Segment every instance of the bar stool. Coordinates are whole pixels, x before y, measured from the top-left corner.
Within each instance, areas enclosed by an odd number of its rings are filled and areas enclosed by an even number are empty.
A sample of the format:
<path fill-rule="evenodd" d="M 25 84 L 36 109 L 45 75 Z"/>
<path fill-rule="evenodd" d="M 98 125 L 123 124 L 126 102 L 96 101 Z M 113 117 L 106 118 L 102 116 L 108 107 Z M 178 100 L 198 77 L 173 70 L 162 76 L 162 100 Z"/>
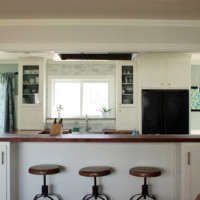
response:
<path fill-rule="evenodd" d="M 109 197 L 107 195 L 103 194 L 99 194 L 97 182 L 96 184 L 96 177 L 106 176 L 107 175 L 111 174 L 112 169 L 110 167 L 102 166 L 88 166 L 90 167 L 81 168 L 79 171 L 79 175 L 89 177 L 94 177 L 94 184 L 92 188 L 92 194 L 88 194 L 83 197 L 83 200 L 88 200 L 94 197 L 94 199 L 98 199 L 97 198 L 104 200 L 109 200 Z"/>
<path fill-rule="evenodd" d="M 37 194 L 34 198 L 34 200 L 36 200 L 40 198 L 41 197 L 48 198 L 52 200 L 55 200 L 50 196 L 54 196 L 58 199 L 61 200 L 61 197 L 57 194 L 49 194 L 48 191 L 48 185 L 46 185 L 46 175 L 50 175 L 59 173 L 62 169 L 62 167 L 58 165 L 51 165 L 47 164 L 44 164 L 40 165 L 36 165 L 29 168 L 29 173 L 37 175 L 43 175 L 43 179 L 42 192 L 41 194 Z"/>
<path fill-rule="evenodd" d="M 148 197 L 152 199 L 156 200 L 155 196 L 153 194 L 149 194 L 148 191 L 148 184 L 146 184 L 146 179 L 149 177 L 156 177 L 161 175 L 161 170 L 159 168 L 143 166 L 144 167 L 136 167 L 132 168 L 129 170 L 129 174 L 135 176 L 140 177 L 144 177 L 144 184 L 142 186 L 142 190 L 141 194 L 136 194 L 131 197 L 130 200 L 133 200 L 134 197 L 139 196 L 137 199 L 138 200 L 142 198 L 143 196 L 145 200 L 147 196 Z"/>

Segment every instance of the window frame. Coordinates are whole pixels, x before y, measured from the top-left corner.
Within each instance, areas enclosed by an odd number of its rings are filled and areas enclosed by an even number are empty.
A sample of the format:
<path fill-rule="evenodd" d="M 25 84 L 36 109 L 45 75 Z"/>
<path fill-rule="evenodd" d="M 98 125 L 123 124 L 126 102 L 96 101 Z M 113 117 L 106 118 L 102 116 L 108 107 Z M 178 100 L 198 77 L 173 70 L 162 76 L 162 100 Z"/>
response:
<path fill-rule="evenodd" d="M 75 75 L 77 76 L 71 75 L 49 75 L 48 78 L 47 83 L 48 87 L 47 96 L 47 118 L 52 118 L 53 114 L 53 109 L 52 109 L 54 105 L 54 100 L 53 91 L 55 84 L 59 79 L 60 83 L 61 81 L 65 82 L 65 80 L 69 80 L 71 82 L 75 82 L 79 81 L 83 83 L 84 82 L 94 82 L 94 83 L 98 81 L 99 82 L 107 82 L 109 83 L 108 88 L 108 104 L 109 108 L 112 108 L 112 112 L 110 117 L 115 117 L 115 111 L 116 97 L 116 93 L 115 84 L 116 86 L 115 80 L 115 76 L 111 75 L 105 76 L 107 75 L 86 75 L 88 76 L 82 75 Z M 80 118 L 84 118 L 84 116 L 81 116 L 77 117 L 72 117 L 75 119 Z M 99 118 L 99 116 L 89 116 L 92 118 Z"/>

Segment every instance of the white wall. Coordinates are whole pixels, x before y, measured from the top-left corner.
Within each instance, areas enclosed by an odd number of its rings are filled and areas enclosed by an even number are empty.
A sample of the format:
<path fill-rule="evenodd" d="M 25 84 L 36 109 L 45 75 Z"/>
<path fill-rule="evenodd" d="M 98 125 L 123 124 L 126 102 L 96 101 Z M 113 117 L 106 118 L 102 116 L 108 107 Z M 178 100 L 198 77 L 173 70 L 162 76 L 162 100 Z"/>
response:
<path fill-rule="evenodd" d="M 200 65 L 192 65 L 191 70 L 191 86 L 199 86 L 200 82 L 199 83 L 200 79 Z M 200 112 L 191 112 L 191 121 L 190 119 L 191 123 L 191 130 L 200 130 L 200 122 L 199 124 L 200 118 Z"/>

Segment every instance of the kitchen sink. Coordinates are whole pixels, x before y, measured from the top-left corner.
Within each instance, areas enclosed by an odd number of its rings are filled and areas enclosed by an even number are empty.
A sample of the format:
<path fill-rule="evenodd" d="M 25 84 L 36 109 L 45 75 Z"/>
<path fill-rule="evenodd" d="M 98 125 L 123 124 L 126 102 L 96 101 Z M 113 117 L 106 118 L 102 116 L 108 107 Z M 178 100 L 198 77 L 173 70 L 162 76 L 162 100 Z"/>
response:
<path fill-rule="evenodd" d="M 50 130 L 45 130 L 38 133 L 39 134 L 50 134 Z M 68 130 L 63 130 L 62 134 L 67 134 L 71 133 L 71 129 L 66 129 Z"/>

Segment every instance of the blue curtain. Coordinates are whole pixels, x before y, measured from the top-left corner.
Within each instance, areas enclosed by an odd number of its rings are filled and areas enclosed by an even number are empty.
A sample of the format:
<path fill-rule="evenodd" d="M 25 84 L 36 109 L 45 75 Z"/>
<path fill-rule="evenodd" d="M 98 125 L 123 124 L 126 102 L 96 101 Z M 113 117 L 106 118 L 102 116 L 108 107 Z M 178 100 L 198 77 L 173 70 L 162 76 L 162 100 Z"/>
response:
<path fill-rule="evenodd" d="M 16 90 L 16 75 L 13 73 L 3 73 L 1 74 L 0 75 L 0 132 L 4 132 L 17 130 L 16 129 L 16 125 L 15 106 L 15 99 L 14 101 Z"/>

